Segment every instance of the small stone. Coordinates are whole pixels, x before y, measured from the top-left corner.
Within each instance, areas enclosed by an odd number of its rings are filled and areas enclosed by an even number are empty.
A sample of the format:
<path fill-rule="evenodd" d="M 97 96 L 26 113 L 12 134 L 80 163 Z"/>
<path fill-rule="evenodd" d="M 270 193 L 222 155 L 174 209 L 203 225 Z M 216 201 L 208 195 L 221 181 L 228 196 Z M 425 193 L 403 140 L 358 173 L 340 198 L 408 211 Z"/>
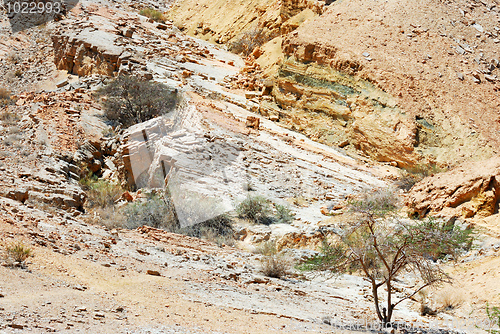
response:
<path fill-rule="evenodd" d="M 366 52 L 364 52 L 361 54 L 365 57 L 370 57 L 370 53 Z"/>
<path fill-rule="evenodd" d="M 456 52 L 462 55 L 463 55 L 467 52 L 460 46 L 456 46 L 455 48 Z"/>
<path fill-rule="evenodd" d="M 62 80 L 56 83 L 56 87 L 59 88 L 63 87 L 69 83 L 68 79 L 63 79 L 65 80 Z"/>
<path fill-rule="evenodd" d="M 479 73 L 476 72 L 472 73 L 473 79 L 473 81 L 476 83 L 480 83 L 481 81 L 481 79 Z"/>
<path fill-rule="evenodd" d="M 464 80 L 464 76 L 463 73 L 458 72 L 457 75 L 458 79 L 462 81 Z"/>
<path fill-rule="evenodd" d="M 484 32 L 484 29 L 480 24 L 476 23 L 471 26 L 474 27 L 477 31 L 481 33 Z"/>
<path fill-rule="evenodd" d="M 349 145 L 349 141 L 347 140 L 345 140 L 343 141 L 337 145 L 341 148 L 343 148 L 348 145 Z"/>
<path fill-rule="evenodd" d="M 134 29 L 128 29 L 124 31 L 124 36 L 128 38 L 131 38 L 133 35 Z"/>
<path fill-rule="evenodd" d="M 268 118 L 272 121 L 275 122 L 279 121 L 279 115 L 272 115 Z"/>
<path fill-rule="evenodd" d="M 147 270 L 147 274 L 155 276 L 161 276 L 161 275 L 158 271 L 152 270 Z"/>
<path fill-rule="evenodd" d="M 487 74 L 484 76 L 487 81 L 494 82 L 496 81 L 496 76 L 494 75 L 489 75 Z"/>

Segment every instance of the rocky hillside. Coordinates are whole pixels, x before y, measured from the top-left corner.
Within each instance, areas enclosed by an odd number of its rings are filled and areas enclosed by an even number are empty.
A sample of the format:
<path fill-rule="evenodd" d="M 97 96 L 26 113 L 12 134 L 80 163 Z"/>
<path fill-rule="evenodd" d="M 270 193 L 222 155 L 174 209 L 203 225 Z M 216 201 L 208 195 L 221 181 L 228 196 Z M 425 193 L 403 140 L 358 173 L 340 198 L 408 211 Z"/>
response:
<path fill-rule="evenodd" d="M 456 280 L 405 300 L 395 309 L 394 321 L 417 324 L 410 333 L 443 333 L 450 322 L 486 318 L 486 305 L 500 305 L 498 275 L 500 175 L 498 156 L 500 121 L 496 100 L 498 67 L 499 19 L 495 2 L 391 1 L 384 2 L 287 0 L 234 2 L 180 0 L 175 3 L 84 0 L 55 22 L 12 34 L 7 16 L 1 16 L 0 37 L 0 332 L 169 333 L 269 333 L 280 331 L 299 333 L 350 333 L 342 325 L 378 320 L 373 310 L 372 288 L 355 267 L 340 277 L 300 271 L 294 266 L 321 254 L 323 242 L 338 242 L 341 234 L 360 220 L 350 208 L 357 200 L 392 188 L 398 203 L 407 204 L 396 213 L 395 219 L 411 225 L 411 217 L 435 216 L 441 224 L 476 231 L 477 239 L 453 259 L 449 253 L 438 254 L 437 264 Z M 118 77 L 164 86 L 179 96 L 179 103 L 167 114 L 126 126 L 111 119 L 107 102 L 120 96 L 102 96 L 102 90 Z M 393 285 L 395 297 L 409 296 L 422 280 L 413 273 L 403 273 Z M 266 37 L 245 55 L 229 52 L 250 36 Z M 483 332 L 484 328 L 468 327 L 466 332 Z M 243 206 L 260 206 L 257 213 Z"/>
<path fill-rule="evenodd" d="M 280 37 L 264 45 L 248 59 L 265 69 L 271 64 L 279 64 L 279 71 L 273 75 L 272 92 L 273 104 L 261 103 L 261 114 L 279 115 L 280 122 L 321 142 L 360 151 L 373 159 L 406 168 L 425 163 L 436 163 L 442 167 L 453 166 L 470 159 L 481 160 L 497 154 L 500 124 L 496 99 L 498 58 L 498 8 L 495 2 L 455 1 L 432 1 L 412 2 L 390 1 L 382 5 L 353 1 L 338 1 L 324 6 L 295 30 L 285 28 L 287 14 L 275 23 L 281 24 Z M 250 19 L 231 28 L 214 25 L 221 21 L 209 13 L 213 6 L 203 5 L 207 8 L 186 17 L 179 16 L 176 22 L 181 28 L 196 24 L 213 25 L 211 36 L 222 36 L 230 29 L 234 34 L 218 41 L 223 43 L 233 39 L 237 32 L 251 29 L 247 21 L 255 22 L 254 10 L 244 11 Z M 181 1 L 177 7 L 185 13 L 195 7 L 188 1 Z M 293 2 L 297 15 L 306 15 L 302 2 Z M 228 7 L 226 13 L 238 13 L 236 8 Z M 187 29 L 188 33 L 197 34 L 195 30 Z M 281 13 L 286 5 L 282 2 Z M 254 26 L 268 27 L 259 23 Z"/>
<path fill-rule="evenodd" d="M 498 52 L 498 9 L 494 3 L 467 1 L 390 1 L 383 5 L 369 5 L 360 1 L 341 1 L 333 4 L 323 16 L 304 25 L 284 39 L 282 47 L 286 57 L 272 91 L 277 103 L 284 108 L 297 103 L 309 111 L 319 111 L 315 104 L 326 104 L 329 116 L 339 124 L 332 123 L 336 134 L 344 132 L 341 138 L 348 138 L 349 144 L 379 161 L 395 161 L 401 168 L 425 161 L 452 166 L 469 159 L 480 160 L 499 153 L 499 120 L 497 96 Z"/>

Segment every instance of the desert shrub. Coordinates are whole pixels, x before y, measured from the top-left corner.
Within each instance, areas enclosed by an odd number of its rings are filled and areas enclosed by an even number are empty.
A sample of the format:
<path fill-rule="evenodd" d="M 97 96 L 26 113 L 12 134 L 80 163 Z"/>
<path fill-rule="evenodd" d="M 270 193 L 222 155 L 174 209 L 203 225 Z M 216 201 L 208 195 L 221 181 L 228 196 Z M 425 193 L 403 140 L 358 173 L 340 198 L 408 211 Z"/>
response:
<path fill-rule="evenodd" d="M 129 204 L 125 207 L 123 212 L 126 217 L 125 228 L 134 229 L 144 225 L 163 229 L 170 232 L 176 232 L 179 228 L 179 226 L 174 206 L 168 194 L 164 195 L 155 195 L 143 202 L 137 202 Z"/>
<path fill-rule="evenodd" d="M 107 119 L 115 123 L 120 123 L 127 127 L 135 124 L 140 123 L 169 112 L 175 109 L 180 100 L 180 96 L 176 89 L 172 89 L 160 83 L 139 79 L 133 76 L 120 76 L 96 92 L 96 96 L 101 98 L 101 102 L 104 108 L 104 114 Z"/>
<path fill-rule="evenodd" d="M 99 179 L 91 173 L 90 173 L 80 180 L 80 184 L 83 188 L 87 195 L 87 199 L 86 204 L 89 208 L 94 208 L 99 207 L 104 208 L 108 207 L 113 206 L 116 201 L 123 194 L 124 190 L 120 185 L 110 182 L 106 180 Z"/>
<path fill-rule="evenodd" d="M 21 136 L 17 134 L 9 134 L 4 140 L 4 144 L 7 146 L 15 146 L 13 147 L 19 148 L 21 147 L 19 143 L 22 139 L 22 136 Z"/>
<path fill-rule="evenodd" d="M 4 88 L 0 88 L 0 107 L 3 107 L 12 103 L 13 102 L 11 99 L 11 92 L 8 90 Z M 5 114 L 5 112 L 1 114 Z"/>
<path fill-rule="evenodd" d="M 229 46 L 229 50 L 234 53 L 244 55 L 245 57 L 250 55 L 254 50 L 255 48 L 261 46 L 279 35 L 276 33 L 270 33 L 263 29 L 253 29 L 255 30 L 250 30 L 243 33 L 233 42 Z"/>
<path fill-rule="evenodd" d="M 500 330 L 498 330 L 500 327 L 500 308 L 498 307 L 490 307 L 488 303 L 486 306 L 486 313 L 488 318 L 490 322 L 489 328 L 485 331 L 491 334 L 500 334 Z M 496 329 L 490 328 L 496 325 Z"/>
<path fill-rule="evenodd" d="M 259 223 L 268 225 L 273 222 L 273 220 L 271 204 L 268 199 L 258 195 L 256 196 L 249 196 L 238 205 L 236 209 L 237 214 L 241 218 L 247 219 L 255 223 Z"/>
<path fill-rule="evenodd" d="M 221 214 L 221 215 L 197 224 L 178 229 L 176 232 L 182 234 L 187 235 L 193 237 L 202 238 L 213 242 L 220 246 L 223 244 L 230 245 L 230 246 L 234 245 L 234 230 L 232 226 L 232 220 L 228 214 Z"/>
<path fill-rule="evenodd" d="M 97 207 L 92 209 L 92 212 L 85 216 L 84 217 L 85 221 L 90 224 L 102 225 L 110 229 L 117 228 L 124 228 L 126 225 L 127 219 L 122 210 L 118 209 L 114 206 L 109 206 L 107 207 Z"/>
<path fill-rule="evenodd" d="M 0 113 L 0 119 L 4 124 L 9 125 L 15 125 L 20 119 L 19 115 L 15 113 L 6 110 Z M 0 98 L 0 107 L 1 107 L 3 103 L 4 106 L 11 103 L 11 100 L 7 101 L 1 100 Z"/>
<path fill-rule="evenodd" d="M 370 193 L 366 193 L 358 200 L 353 200 L 349 201 L 349 204 L 351 211 L 362 213 L 369 213 L 382 216 L 386 213 L 393 211 L 398 208 L 399 202 L 396 194 L 390 189 L 379 189 L 375 191 Z"/>
<path fill-rule="evenodd" d="M 426 177 L 433 175 L 437 173 L 443 172 L 444 170 L 440 168 L 435 164 L 421 164 L 405 170 L 401 170 L 399 178 L 396 183 L 397 187 L 406 191 L 409 191 L 415 184 L 419 182 Z"/>
<path fill-rule="evenodd" d="M 277 251 L 276 245 L 273 241 L 269 241 L 262 244 L 256 251 L 258 253 L 263 255 L 261 260 L 262 269 L 262 273 L 266 276 L 276 278 L 281 278 L 289 274 L 292 267 L 290 259 L 283 254 Z"/>
<path fill-rule="evenodd" d="M 451 288 L 447 288 L 440 291 L 437 295 L 437 300 L 440 305 L 441 305 L 441 309 L 445 311 L 450 311 L 454 309 L 459 306 L 463 303 L 463 296 L 460 292 L 460 290 L 455 289 Z"/>
<path fill-rule="evenodd" d="M 0 88 L 0 100 L 10 100 L 11 92 L 8 90 L 4 88 Z"/>
<path fill-rule="evenodd" d="M 151 8 L 148 8 L 140 10 L 139 14 L 147 17 L 155 21 L 159 22 L 163 22 L 165 21 L 163 15 L 163 13 L 157 10 Z"/>
<path fill-rule="evenodd" d="M 234 233 L 231 216 L 226 213 L 226 209 L 222 201 L 218 198 L 194 191 L 185 188 L 182 182 L 174 178 L 168 183 L 168 193 L 175 205 L 176 216 L 180 226 L 175 232 L 178 233 L 208 240 L 220 245 L 224 244 L 229 245 L 234 245 Z"/>
<path fill-rule="evenodd" d="M 276 215 L 276 219 L 278 223 L 289 223 L 293 222 L 294 218 L 294 215 L 290 208 L 284 205 L 276 204 L 275 203 Z"/>
<path fill-rule="evenodd" d="M 7 258 L 15 262 L 23 263 L 26 259 L 32 255 L 32 249 L 21 242 L 17 242 L 6 246 L 5 249 L 6 255 L 7 253 Z"/>

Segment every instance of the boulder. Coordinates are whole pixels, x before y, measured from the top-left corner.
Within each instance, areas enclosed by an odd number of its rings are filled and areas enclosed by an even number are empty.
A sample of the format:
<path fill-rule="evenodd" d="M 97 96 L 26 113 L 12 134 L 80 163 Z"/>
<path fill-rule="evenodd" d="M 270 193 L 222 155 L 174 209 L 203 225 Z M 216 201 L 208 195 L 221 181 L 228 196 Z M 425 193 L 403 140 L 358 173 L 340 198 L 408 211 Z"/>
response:
<path fill-rule="evenodd" d="M 129 186 L 139 188 L 145 186 L 144 180 L 148 181 L 149 177 L 148 171 L 153 161 L 155 151 L 154 148 L 157 141 L 164 137 L 169 132 L 164 118 L 159 117 L 133 126 L 126 130 L 123 137 L 123 143 L 121 150 L 123 155 L 124 169 L 124 176 Z"/>
<path fill-rule="evenodd" d="M 406 204 L 414 215 L 423 216 L 430 214 L 441 212 L 442 215 L 449 216 L 461 216 L 465 218 L 480 217 L 486 217 L 498 213 L 500 197 L 500 157 L 495 157 L 488 160 L 471 163 L 465 163 L 447 172 L 434 175 L 426 178 L 412 188 L 408 195 Z"/>

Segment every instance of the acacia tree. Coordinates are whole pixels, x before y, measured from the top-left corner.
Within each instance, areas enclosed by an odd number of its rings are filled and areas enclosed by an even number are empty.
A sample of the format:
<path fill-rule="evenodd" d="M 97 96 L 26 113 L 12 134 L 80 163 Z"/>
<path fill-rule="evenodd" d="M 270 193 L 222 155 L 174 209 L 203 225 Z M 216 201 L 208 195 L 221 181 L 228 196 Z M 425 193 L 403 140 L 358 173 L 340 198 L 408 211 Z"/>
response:
<path fill-rule="evenodd" d="M 339 238 L 337 242 L 324 242 L 321 254 L 303 264 L 302 270 L 327 271 L 337 274 L 358 271 L 370 282 L 377 316 L 384 325 L 390 324 L 395 308 L 403 301 L 414 296 L 423 289 L 429 286 L 452 280 L 440 267 L 436 260 L 445 255 L 455 259 L 464 248 L 469 247 L 472 241 L 472 230 L 462 229 L 450 223 L 441 223 L 432 219 L 417 221 L 406 221 L 397 217 L 393 214 L 397 207 L 397 203 L 394 194 L 389 192 L 379 192 L 366 196 L 361 201 L 354 201 L 350 203 L 351 210 L 357 213 L 359 217 L 356 222 L 342 232 L 338 234 Z M 412 291 L 397 299 L 395 298 L 394 279 L 406 273 L 413 273 L 418 275 L 421 280 L 421 284 L 416 286 Z M 384 301 L 380 290 L 385 287 L 386 292 Z"/>

